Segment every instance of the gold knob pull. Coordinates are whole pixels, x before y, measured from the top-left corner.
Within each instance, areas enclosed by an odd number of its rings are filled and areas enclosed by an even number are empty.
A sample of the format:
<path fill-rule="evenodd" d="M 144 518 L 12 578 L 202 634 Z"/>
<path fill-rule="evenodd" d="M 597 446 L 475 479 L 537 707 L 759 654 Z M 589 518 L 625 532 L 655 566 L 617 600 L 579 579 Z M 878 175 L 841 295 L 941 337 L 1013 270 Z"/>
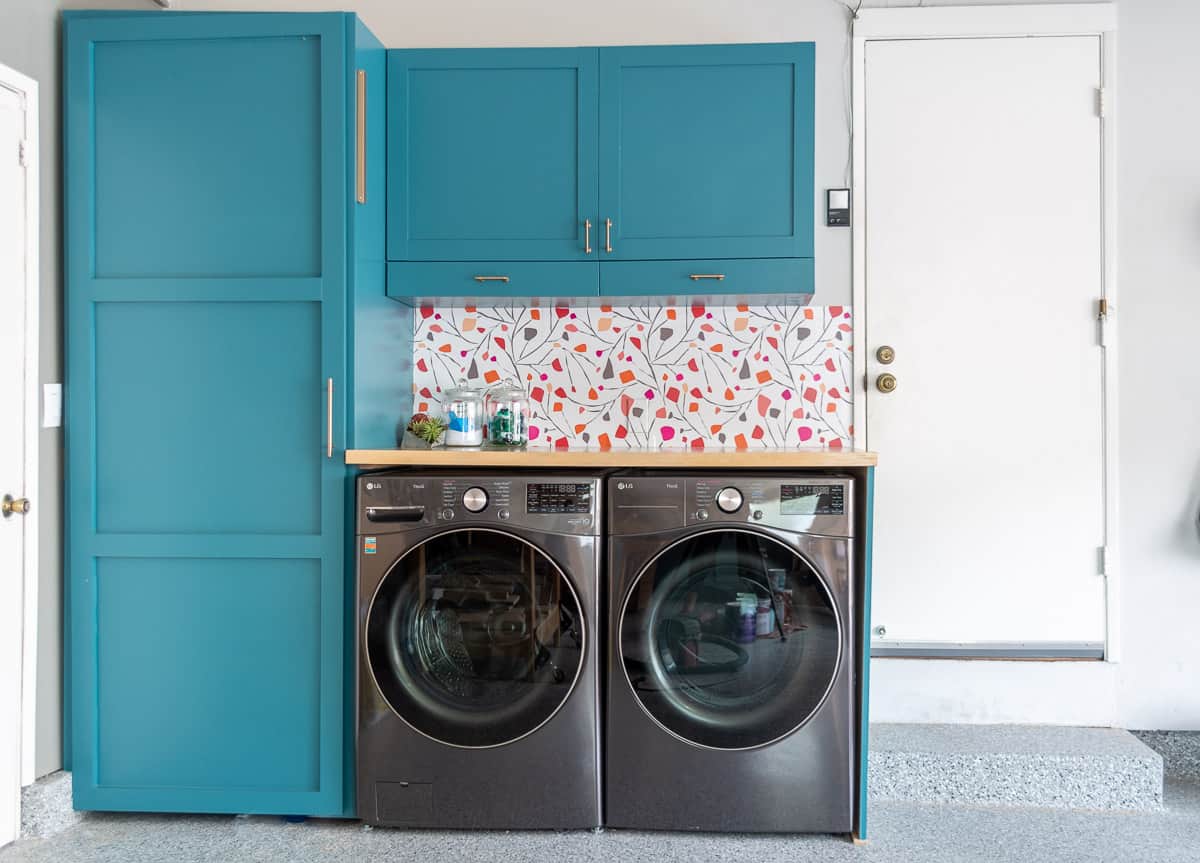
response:
<path fill-rule="evenodd" d="M 605 219 L 605 249 L 606 253 L 612 253 L 613 249 L 611 239 L 611 231 L 613 223 L 610 217 Z"/>
<path fill-rule="evenodd" d="M 879 391 L 883 393 L 890 393 L 896 390 L 898 383 L 896 376 L 890 373 L 885 373 L 878 376 L 876 380 L 876 386 Z"/>
<path fill-rule="evenodd" d="M 895 359 L 895 350 L 890 346 L 885 345 L 878 348 L 876 352 L 877 361 L 882 364 L 891 364 Z"/>
<path fill-rule="evenodd" d="M 585 221 L 585 254 L 592 254 L 592 249 L 590 243 L 590 236 L 591 224 L 590 219 Z"/>
<path fill-rule="evenodd" d="M 8 518 L 15 514 L 23 515 L 29 512 L 31 504 L 27 498 L 14 498 L 10 495 L 6 494 L 0 502 L 0 511 L 4 518 Z"/>

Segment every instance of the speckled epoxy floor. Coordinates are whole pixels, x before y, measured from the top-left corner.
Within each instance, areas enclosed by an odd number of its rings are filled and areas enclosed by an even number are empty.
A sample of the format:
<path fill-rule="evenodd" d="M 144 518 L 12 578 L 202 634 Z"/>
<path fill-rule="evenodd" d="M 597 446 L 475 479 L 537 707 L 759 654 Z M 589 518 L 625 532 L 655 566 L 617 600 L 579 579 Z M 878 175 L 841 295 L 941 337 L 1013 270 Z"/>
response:
<path fill-rule="evenodd" d="M 0 863 L 108 863 L 240 861 L 280 861 L 284 863 L 366 863 L 371 861 L 436 863 L 483 860 L 510 863 L 578 863 L 619 860 L 682 861 L 728 861 L 734 863 L 857 861 L 864 863 L 1131 863 L 1195 863 L 1200 860 L 1200 777 L 1184 759 L 1174 758 L 1168 758 L 1165 810 L 1153 813 L 1119 813 L 1056 809 L 975 807 L 881 802 L 872 804 L 871 842 L 855 846 L 843 837 L 640 833 L 620 831 L 557 833 L 477 833 L 368 829 L 351 822 L 315 821 L 291 825 L 276 818 L 247 818 L 92 814 L 50 839 L 25 839 L 0 850 Z"/>

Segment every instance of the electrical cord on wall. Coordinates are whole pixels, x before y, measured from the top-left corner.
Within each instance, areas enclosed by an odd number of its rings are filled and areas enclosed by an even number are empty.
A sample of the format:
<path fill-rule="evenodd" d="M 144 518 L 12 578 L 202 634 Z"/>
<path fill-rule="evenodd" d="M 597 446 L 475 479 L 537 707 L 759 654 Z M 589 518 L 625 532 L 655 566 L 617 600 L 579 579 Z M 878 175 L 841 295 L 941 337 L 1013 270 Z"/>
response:
<path fill-rule="evenodd" d="M 843 57 L 842 82 L 844 115 L 847 133 L 847 148 L 843 179 L 844 187 L 851 187 L 851 168 L 852 164 L 854 131 L 853 124 L 853 109 L 851 95 L 851 53 L 853 37 L 853 23 L 859 16 L 865 0 L 859 0 L 853 4 L 844 0 L 833 0 L 848 11 Z"/>

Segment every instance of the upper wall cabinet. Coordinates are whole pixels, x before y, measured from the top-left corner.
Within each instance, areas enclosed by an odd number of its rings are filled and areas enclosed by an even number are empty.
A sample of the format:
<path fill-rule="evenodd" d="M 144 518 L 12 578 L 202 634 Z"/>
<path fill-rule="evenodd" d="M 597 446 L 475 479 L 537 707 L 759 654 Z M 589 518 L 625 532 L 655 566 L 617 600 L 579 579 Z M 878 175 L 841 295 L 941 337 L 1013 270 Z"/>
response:
<path fill-rule="evenodd" d="M 600 216 L 604 259 L 810 258 L 813 251 L 814 44 L 787 44 L 605 48 L 600 50 Z"/>
<path fill-rule="evenodd" d="M 569 49 L 389 50 L 388 258 L 398 262 L 478 262 L 487 268 L 393 267 L 389 272 L 388 294 L 399 299 L 492 295 L 530 296 L 555 291 L 564 296 L 612 295 L 674 292 L 678 285 L 660 283 L 664 270 L 622 267 L 605 274 L 605 261 L 677 261 L 680 272 L 707 273 L 711 268 L 684 266 L 688 260 L 809 259 L 804 280 L 792 286 L 788 268 L 750 267 L 773 275 L 766 288 L 743 287 L 752 292 L 810 292 L 813 243 L 814 44 L 777 44 Z M 503 262 L 575 262 L 558 288 L 538 270 L 514 274 Z M 704 291 L 731 293 L 733 278 L 705 281 Z"/>
<path fill-rule="evenodd" d="M 388 60 L 388 258 L 403 261 L 563 261 L 596 259 L 597 161 L 597 54 L 596 49 L 390 50 Z"/>

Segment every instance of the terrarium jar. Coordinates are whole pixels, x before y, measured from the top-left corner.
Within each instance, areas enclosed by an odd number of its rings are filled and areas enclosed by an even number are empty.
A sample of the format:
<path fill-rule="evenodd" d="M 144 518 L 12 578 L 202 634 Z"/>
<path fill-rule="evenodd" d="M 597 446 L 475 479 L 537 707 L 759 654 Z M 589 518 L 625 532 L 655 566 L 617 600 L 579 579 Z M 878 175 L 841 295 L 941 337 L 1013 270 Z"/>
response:
<path fill-rule="evenodd" d="M 511 379 L 507 379 L 488 392 L 485 407 L 487 419 L 487 435 L 490 444 L 497 446 L 514 447 L 525 446 L 528 442 L 528 431 L 531 408 L 529 396 L 524 389 Z"/>
<path fill-rule="evenodd" d="M 469 385 L 466 381 L 462 379 L 457 387 L 446 390 L 443 404 L 447 428 L 444 435 L 444 443 L 448 446 L 481 446 L 483 438 L 484 397 L 482 391 Z"/>

